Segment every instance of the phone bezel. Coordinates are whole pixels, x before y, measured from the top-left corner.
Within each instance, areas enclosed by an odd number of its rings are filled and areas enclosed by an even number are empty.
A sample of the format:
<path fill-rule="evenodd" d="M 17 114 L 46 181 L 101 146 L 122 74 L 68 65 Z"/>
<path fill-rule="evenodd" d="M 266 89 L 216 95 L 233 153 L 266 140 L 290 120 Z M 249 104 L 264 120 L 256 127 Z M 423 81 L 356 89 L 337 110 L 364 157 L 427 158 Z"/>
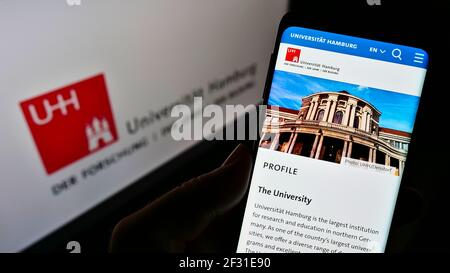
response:
<path fill-rule="evenodd" d="M 273 77 L 275 70 L 276 60 L 278 55 L 281 42 L 281 38 L 285 30 L 290 27 L 299 27 L 357 37 L 391 43 L 404 45 L 422 49 L 430 55 L 429 49 L 424 41 L 426 40 L 425 36 L 416 35 L 418 38 L 407 44 L 403 43 L 406 36 L 398 35 L 398 29 L 393 29 L 392 33 L 384 33 L 387 35 L 379 35 L 369 32 L 364 32 L 364 28 L 370 24 L 361 23 L 358 28 L 353 28 L 349 22 L 341 22 L 336 25 L 336 18 L 331 16 L 326 19 L 320 17 L 314 18 L 307 18 L 295 12 L 288 12 L 282 19 L 279 25 L 274 49 L 271 55 L 264 88 L 263 92 L 262 101 L 263 105 L 267 105 Z M 393 222 L 398 216 L 398 204 L 399 194 L 397 194 L 394 210 L 390 225 L 385 249 L 384 253 L 390 252 L 391 235 Z M 411 148 L 408 153 L 403 176 L 400 182 L 400 188 L 404 186 L 403 178 L 408 170 L 407 166 L 410 159 L 410 154 Z M 374 11 L 376 12 L 367 17 L 367 22 L 372 22 L 371 18 L 375 13 L 377 17 L 384 12 L 386 15 L 389 11 L 388 9 Z M 255 160 L 257 155 L 259 139 L 254 142 L 252 149 L 253 151 L 253 159 Z M 419 99 L 419 104 L 415 124 L 418 122 L 418 117 L 422 107 Z M 422 98 L 427 86 L 427 79 L 422 89 Z M 411 135 L 412 142 L 416 133 L 416 125 Z M 254 165 L 251 174 L 249 186 L 252 181 L 254 172 Z M 429 78 L 428 71 L 431 61 L 429 61 L 427 72 L 427 78 Z M 247 202 L 248 193 L 244 199 Z M 386 40 L 381 37 L 388 37 Z"/>

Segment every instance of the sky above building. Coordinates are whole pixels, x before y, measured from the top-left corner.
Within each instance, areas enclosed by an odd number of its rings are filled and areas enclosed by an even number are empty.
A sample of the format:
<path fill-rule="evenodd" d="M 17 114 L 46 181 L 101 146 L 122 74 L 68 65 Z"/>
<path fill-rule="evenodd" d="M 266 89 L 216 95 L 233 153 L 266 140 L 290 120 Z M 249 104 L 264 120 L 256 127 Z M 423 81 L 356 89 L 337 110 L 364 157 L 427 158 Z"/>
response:
<path fill-rule="evenodd" d="M 370 103 L 381 112 L 380 121 L 380 126 L 411 133 L 412 131 L 415 118 L 419 102 L 419 97 L 379 89 L 335 81 L 281 71 L 275 71 L 271 88 L 268 104 L 273 106 L 277 106 L 296 110 L 300 109 L 302 102 L 302 98 L 318 92 L 325 92 L 330 91 L 334 92 L 345 91 Z"/>

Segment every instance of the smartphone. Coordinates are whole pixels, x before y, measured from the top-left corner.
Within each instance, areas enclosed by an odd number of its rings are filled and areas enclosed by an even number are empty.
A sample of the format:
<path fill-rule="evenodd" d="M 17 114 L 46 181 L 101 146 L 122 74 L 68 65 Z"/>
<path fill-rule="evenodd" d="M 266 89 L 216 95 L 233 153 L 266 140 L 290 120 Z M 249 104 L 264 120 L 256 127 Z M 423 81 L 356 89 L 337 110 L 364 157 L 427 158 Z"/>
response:
<path fill-rule="evenodd" d="M 408 45 L 353 35 L 347 27 L 345 35 L 331 25 L 314 27 L 310 23 L 307 28 L 296 14 L 288 14 L 282 20 L 269 70 L 263 99 L 266 106 L 265 118 L 257 151 L 237 251 L 245 253 L 271 252 L 286 253 L 352 253 L 384 252 L 388 238 L 402 176 L 404 172 L 414 124 L 428 64 L 428 55 L 425 50 Z"/>

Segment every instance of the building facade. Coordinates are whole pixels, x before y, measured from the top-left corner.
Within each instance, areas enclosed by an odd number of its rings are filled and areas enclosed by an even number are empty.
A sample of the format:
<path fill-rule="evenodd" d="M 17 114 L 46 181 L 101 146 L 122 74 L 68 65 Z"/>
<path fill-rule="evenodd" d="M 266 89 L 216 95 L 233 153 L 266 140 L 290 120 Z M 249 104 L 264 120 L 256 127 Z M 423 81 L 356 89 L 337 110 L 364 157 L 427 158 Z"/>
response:
<path fill-rule="evenodd" d="M 284 108 L 272 107 L 268 109 L 262 132 L 260 147 L 337 163 L 344 157 L 395 167 L 395 174 L 400 175 L 403 171 L 411 135 L 409 133 L 380 127 L 379 122 L 382 114 L 378 109 L 368 102 L 352 95 L 345 91 L 338 92 L 320 92 L 303 98 L 301 108 L 297 111 Z"/>

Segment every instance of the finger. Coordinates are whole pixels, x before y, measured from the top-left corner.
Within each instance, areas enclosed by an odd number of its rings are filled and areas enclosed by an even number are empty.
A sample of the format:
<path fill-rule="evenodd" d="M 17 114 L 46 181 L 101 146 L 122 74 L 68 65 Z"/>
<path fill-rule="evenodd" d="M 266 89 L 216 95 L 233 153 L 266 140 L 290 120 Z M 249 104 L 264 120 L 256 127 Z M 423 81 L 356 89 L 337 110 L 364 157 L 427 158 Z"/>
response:
<path fill-rule="evenodd" d="M 248 184 L 252 163 L 250 152 L 243 145 L 239 145 L 219 168 L 209 173 L 193 179 L 174 189 L 142 209 L 122 220 L 114 229 L 111 244 L 111 251 L 159 251 L 178 252 L 183 251 L 187 243 L 196 238 L 216 216 L 224 213 L 236 205 L 245 194 Z"/>

